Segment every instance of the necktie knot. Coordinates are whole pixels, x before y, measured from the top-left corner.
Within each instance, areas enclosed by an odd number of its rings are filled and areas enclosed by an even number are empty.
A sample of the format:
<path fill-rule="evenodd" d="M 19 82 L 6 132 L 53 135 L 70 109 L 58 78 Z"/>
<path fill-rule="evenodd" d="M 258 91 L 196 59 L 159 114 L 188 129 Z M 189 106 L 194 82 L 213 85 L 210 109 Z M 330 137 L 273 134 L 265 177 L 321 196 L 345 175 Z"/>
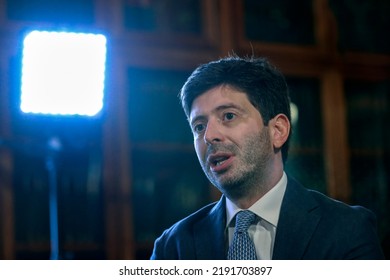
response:
<path fill-rule="evenodd" d="M 252 212 L 248 210 L 244 210 L 237 213 L 236 218 L 236 231 L 239 233 L 247 232 L 251 224 L 255 221 L 256 216 L 257 215 Z"/>
<path fill-rule="evenodd" d="M 253 259 L 251 260 L 257 259 L 255 246 L 249 235 L 248 230 L 250 226 L 256 219 L 256 215 L 252 212 L 248 210 L 244 210 L 237 213 L 236 218 L 236 225 L 233 240 L 228 252 L 228 259 L 235 260 L 243 260 L 247 259 L 248 260 Z"/>

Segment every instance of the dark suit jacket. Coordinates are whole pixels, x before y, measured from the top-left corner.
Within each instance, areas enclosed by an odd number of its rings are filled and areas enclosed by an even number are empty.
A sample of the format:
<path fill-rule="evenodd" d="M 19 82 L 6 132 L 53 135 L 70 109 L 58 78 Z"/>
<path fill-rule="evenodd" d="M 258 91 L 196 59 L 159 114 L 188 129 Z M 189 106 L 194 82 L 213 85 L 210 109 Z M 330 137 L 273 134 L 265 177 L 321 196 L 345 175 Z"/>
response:
<path fill-rule="evenodd" d="M 319 260 L 332 259 L 384 259 L 376 231 L 376 219 L 373 213 L 361 206 L 350 206 L 325 196 L 318 192 L 306 189 L 289 176 L 285 195 L 283 199 L 275 240 L 272 259 L 286 260 L 291 259 L 315 259 Z M 225 206 L 225 196 L 216 203 L 210 204 L 175 224 L 164 232 L 156 241 L 151 259 L 188 259 L 192 260 L 201 259 L 226 259 L 227 251 L 227 246 L 225 230 L 226 221 Z"/>

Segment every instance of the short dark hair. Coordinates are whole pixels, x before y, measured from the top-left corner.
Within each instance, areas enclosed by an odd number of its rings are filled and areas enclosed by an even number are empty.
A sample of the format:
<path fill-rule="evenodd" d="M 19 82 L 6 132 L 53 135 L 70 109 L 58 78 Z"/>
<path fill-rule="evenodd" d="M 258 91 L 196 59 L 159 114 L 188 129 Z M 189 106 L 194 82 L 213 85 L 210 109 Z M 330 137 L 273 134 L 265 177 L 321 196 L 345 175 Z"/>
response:
<path fill-rule="evenodd" d="M 285 78 L 282 73 L 265 58 L 243 58 L 236 56 L 230 56 L 225 58 L 207 63 L 200 66 L 192 73 L 183 86 L 180 92 L 181 103 L 187 118 L 189 118 L 192 104 L 196 98 L 211 89 L 221 85 L 228 85 L 246 94 L 249 100 L 260 113 L 264 121 L 264 125 L 268 125 L 270 120 L 280 113 L 286 115 L 291 124 L 290 100 L 288 87 Z M 290 134 L 282 149 L 283 162 L 287 159 Z"/>

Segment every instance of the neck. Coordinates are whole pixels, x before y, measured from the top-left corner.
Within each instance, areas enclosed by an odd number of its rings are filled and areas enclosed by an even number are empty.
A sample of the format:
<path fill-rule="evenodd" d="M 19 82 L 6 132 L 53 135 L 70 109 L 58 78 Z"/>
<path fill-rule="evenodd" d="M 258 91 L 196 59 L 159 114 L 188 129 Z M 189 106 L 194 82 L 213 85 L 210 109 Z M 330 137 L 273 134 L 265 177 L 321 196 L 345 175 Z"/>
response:
<path fill-rule="evenodd" d="M 250 188 L 246 188 L 248 192 L 239 197 L 228 197 L 235 205 L 242 209 L 247 209 L 249 208 L 260 199 L 267 193 L 279 182 L 283 175 L 283 164 L 274 169 L 267 174 L 271 174 L 267 178 L 263 178 L 263 180 L 259 180 L 255 186 Z"/>

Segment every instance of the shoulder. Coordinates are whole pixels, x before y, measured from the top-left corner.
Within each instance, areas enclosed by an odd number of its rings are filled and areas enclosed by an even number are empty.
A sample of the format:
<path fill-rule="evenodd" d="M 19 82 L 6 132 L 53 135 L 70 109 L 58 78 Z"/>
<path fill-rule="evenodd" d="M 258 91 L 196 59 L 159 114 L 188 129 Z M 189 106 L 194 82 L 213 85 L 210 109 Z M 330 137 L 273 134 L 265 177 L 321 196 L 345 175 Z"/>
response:
<path fill-rule="evenodd" d="M 332 198 L 320 192 L 306 188 L 292 178 L 289 178 L 281 213 L 284 217 L 283 221 L 287 222 L 292 218 L 304 221 L 316 221 L 317 225 L 317 230 L 327 236 L 351 238 L 352 236 L 357 238 L 359 233 L 363 236 L 375 236 L 377 229 L 377 222 L 375 214 L 370 210 L 364 207 L 357 205 L 351 205 Z"/>
<path fill-rule="evenodd" d="M 163 232 L 160 237 L 156 239 L 151 259 L 180 259 L 185 258 L 190 259 L 195 257 L 190 254 L 195 251 L 194 244 L 194 228 L 199 225 L 206 224 L 205 221 L 209 220 L 212 215 L 221 215 L 221 213 L 215 213 L 221 211 L 221 201 L 209 204 L 174 224 Z"/>
<path fill-rule="evenodd" d="M 312 241 L 316 243 L 313 247 L 317 252 L 321 250 L 327 251 L 329 258 L 358 259 L 379 259 L 383 258 L 377 233 L 377 222 L 376 215 L 370 210 L 362 206 L 356 205 L 350 205 L 332 198 L 314 190 L 307 189 L 293 180 L 289 186 L 290 205 L 294 203 L 299 206 L 291 206 L 290 209 L 295 209 L 300 208 L 296 211 L 301 214 L 302 222 L 310 224 L 309 220 L 317 225 L 313 229 Z M 296 199 L 296 201 L 292 203 L 291 198 Z M 338 253 L 333 255 L 329 252 Z"/>
<path fill-rule="evenodd" d="M 195 212 L 173 224 L 171 227 L 164 231 L 163 235 L 173 235 L 179 233 L 181 234 L 183 232 L 190 231 L 193 227 L 196 224 L 200 222 L 209 216 L 213 211 L 217 211 L 216 208 L 217 202 L 213 202 L 203 207 Z"/>
<path fill-rule="evenodd" d="M 296 200 L 295 202 L 300 203 L 302 207 L 307 207 L 308 211 L 319 211 L 334 219 L 338 219 L 349 218 L 353 215 L 356 218 L 375 220 L 375 216 L 373 212 L 366 208 L 358 205 L 350 205 L 346 203 L 330 197 L 318 191 L 310 189 L 305 187 L 293 178 L 289 177 L 288 185 L 288 189 L 286 192 L 287 196 L 289 196 Z"/>
<path fill-rule="evenodd" d="M 374 213 L 370 210 L 362 206 L 358 205 L 351 205 L 341 201 L 332 198 L 320 192 L 311 189 L 307 189 L 307 191 L 313 199 L 317 202 L 319 206 L 325 214 L 333 219 L 340 220 L 340 222 L 347 221 L 351 224 L 355 220 L 350 220 L 353 218 L 358 221 L 365 222 L 369 222 L 376 225 L 376 217 Z"/>
<path fill-rule="evenodd" d="M 289 179 L 288 187 L 286 191 L 285 211 L 290 211 L 290 214 L 284 214 L 290 219 L 284 219 L 285 222 L 293 218 L 298 219 L 303 223 L 302 227 L 307 227 L 307 224 L 316 224 L 313 228 L 312 242 L 316 241 L 316 245 L 312 245 L 313 250 L 318 253 L 319 250 L 327 250 L 328 258 L 363 259 L 381 259 L 382 255 L 377 234 L 377 222 L 375 214 L 370 210 L 364 207 L 357 205 L 352 205 L 339 201 L 317 191 L 306 188 L 293 179 Z M 338 252 L 338 254 L 330 254 L 333 253 Z"/>

